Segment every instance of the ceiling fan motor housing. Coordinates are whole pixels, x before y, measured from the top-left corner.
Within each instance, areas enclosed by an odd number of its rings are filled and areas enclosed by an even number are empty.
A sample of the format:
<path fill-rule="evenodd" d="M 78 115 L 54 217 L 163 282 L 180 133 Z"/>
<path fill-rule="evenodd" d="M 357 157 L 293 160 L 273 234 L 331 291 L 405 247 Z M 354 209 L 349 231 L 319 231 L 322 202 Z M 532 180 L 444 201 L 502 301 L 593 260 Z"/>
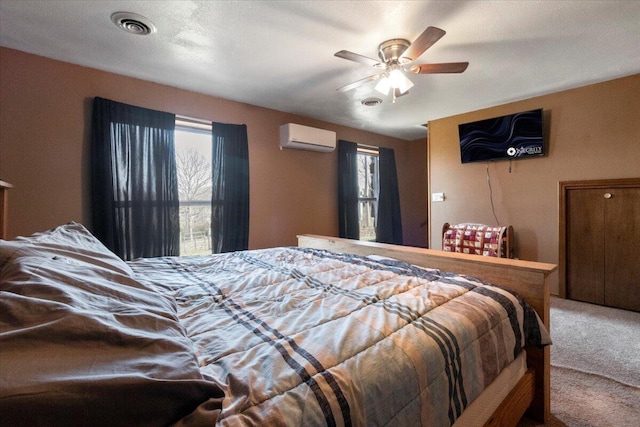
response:
<path fill-rule="evenodd" d="M 381 60 L 385 63 L 401 63 L 401 55 L 402 55 L 411 44 L 408 40 L 404 39 L 390 39 L 380 44 L 378 50 L 379 50 L 378 54 Z M 403 58 L 402 62 L 409 62 L 409 59 Z"/>

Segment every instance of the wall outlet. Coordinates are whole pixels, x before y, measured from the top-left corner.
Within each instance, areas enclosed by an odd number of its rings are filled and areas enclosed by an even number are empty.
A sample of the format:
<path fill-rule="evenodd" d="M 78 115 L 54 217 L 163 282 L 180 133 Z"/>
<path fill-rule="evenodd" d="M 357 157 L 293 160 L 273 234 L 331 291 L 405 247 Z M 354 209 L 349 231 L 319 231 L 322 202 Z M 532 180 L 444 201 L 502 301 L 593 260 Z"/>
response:
<path fill-rule="evenodd" d="M 443 193 L 432 193 L 432 202 L 443 202 L 445 199 L 445 194 Z"/>

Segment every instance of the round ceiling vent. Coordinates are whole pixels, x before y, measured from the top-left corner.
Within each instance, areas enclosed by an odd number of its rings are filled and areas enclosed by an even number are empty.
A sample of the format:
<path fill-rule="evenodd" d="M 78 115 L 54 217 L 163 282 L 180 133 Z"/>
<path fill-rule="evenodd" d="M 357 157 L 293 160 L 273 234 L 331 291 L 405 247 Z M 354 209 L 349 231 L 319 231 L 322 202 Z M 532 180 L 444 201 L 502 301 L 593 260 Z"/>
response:
<path fill-rule="evenodd" d="M 361 104 L 365 106 L 371 107 L 376 106 L 382 103 L 382 101 L 380 98 L 370 97 L 372 98 L 367 98 L 361 101 Z"/>
<path fill-rule="evenodd" d="M 137 35 L 148 35 L 154 33 L 156 29 L 153 23 L 148 18 L 134 13 L 126 12 L 116 12 L 111 15 L 111 20 L 119 27 L 125 31 Z"/>

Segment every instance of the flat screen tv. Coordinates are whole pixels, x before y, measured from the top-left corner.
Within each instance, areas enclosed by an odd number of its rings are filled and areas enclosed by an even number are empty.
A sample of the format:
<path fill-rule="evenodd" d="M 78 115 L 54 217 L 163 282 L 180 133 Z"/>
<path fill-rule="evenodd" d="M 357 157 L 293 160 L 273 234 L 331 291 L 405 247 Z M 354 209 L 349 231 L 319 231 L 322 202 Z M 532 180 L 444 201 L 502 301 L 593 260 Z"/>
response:
<path fill-rule="evenodd" d="M 544 156 L 542 108 L 508 115 L 458 125 L 459 130 L 461 162 L 464 163 L 521 159 L 540 156 Z"/>

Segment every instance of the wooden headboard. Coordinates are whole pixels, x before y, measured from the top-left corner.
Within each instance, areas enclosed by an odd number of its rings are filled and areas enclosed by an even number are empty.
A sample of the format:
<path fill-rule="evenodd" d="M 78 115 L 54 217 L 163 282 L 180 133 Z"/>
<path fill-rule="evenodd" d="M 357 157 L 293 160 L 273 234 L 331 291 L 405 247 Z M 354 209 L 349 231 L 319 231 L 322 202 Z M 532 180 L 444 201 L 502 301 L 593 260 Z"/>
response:
<path fill-rule="evenodd" d="M 6 182 L 0 180 L 0 239 L 6 239 L 7 235 L 7 231 L 8 199 L 8 190 L 14 186 Z"/>
<path fill-rule="evenodd" d="M 298 235 L 298 246 L 361 255 L 377 255 L 390 257 L 421 266 L 441 269 L 447 271 L 474 276 L 493 283 L 506 289 L 516 292 L 534 308 L 548 329 L 550 325 L 550 282 L 549 275 L 556 270 L 557 265 L 504 258 L 498 258 L 386 244 L 314 235 Z M 542 348 L 527 347 L 527 365 L 535 371 L 535 394 L 529 410 L 529 416 L 540 421 L 548 420 L 550 416 L 550 359 L 549 346 Z"/>

